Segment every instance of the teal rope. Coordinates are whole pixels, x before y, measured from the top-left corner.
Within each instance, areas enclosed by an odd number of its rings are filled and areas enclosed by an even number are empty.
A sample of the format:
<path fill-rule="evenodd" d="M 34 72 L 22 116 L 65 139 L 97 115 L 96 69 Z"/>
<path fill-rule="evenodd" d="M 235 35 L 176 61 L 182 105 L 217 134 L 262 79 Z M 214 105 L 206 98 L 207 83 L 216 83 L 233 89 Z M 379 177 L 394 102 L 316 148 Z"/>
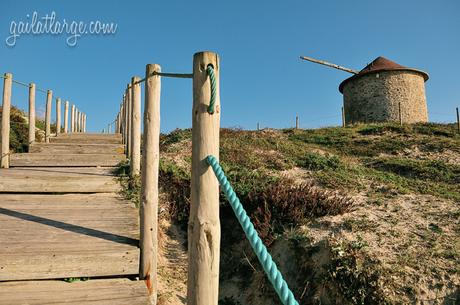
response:
<path fill-rule="evenodd" d="M 209 114 L 213 114 L 214 112 L 214 107 L 216 95 L 216 81 L 214 71 L 214 69 L 212 65 L 208 65 L 206 70 L 208 75 L 209 75 L 210 80 L 211 94 L 210 102 L 207 110 Z"/>
<path fill-rule="evenodd" d="M 300 304 L 296 300 L 293 294 L 286 283 L 271 256 L 268 252 L 266 247 L 261 240 L 236 194 L 227 179 L 219 163 L 215 157 L 210 154 L 206 159 L 207 163 L 211 166 L 234 212 L 246 235 L 263 268 L 280 299 L 284 305 L 296 305 Z"/>

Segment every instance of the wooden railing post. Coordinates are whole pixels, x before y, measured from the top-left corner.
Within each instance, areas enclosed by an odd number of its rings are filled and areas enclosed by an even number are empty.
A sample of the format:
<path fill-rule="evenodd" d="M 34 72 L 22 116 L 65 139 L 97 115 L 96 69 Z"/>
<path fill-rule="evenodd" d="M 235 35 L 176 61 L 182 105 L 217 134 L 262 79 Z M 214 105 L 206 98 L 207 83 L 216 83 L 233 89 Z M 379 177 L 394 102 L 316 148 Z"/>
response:
<path fill-rule="evenodd" d="M 130 171 L 131 177 L 139 175 L 140 171 L 140 165 L 141 133 L 141 118 L 140 120 L 141 112 L 141 107 L 140 103 L 141 95 L 141 88 L 139 83 L 137 83 L 141 78 L 136 76 L 131 79 L 131 92 L 132 94 L 131 98 L 132 102 L 131 125 L 131 150 Z"/>
<path fill-rule="evenodd" d="M 50 130 L 51 118 L 51 114 L 52 94 L 52 90 L 48 90 L 47 93 L 46 105 L 45 122 L 45 143 L 49 143 L 50 141 Z"/>
<path fill-rule="evenodd" d="M 13 77 L 11 73 L 5 73 L 4 76 L 3 97 L 2 102 L 2 110 L 1 133 L 1 149 L 0 164 L 0 168 L 9 168 L 9 151 L 10 129 L 10 110 L 11 106 L 12 84 L 12 77 Z"/>
<path fill-rule="evenodd" d="M 456 107 L 456 111 L 457 123 L 457 130 L 459 134 L 460 132 L 460 120 L 459 109 L 460 108 Z"/>
<path fill-rule="evenodd" d="M 65 102 L 64 111 L 64 133 L 67 134 L 68 132 L 68 122 L 69 102 L 67 101 Z"/>
<path fill-rule="evenodd" d="M 81 122 L 81 113 L 79 109 L 77 108 L 76 124 L 76 132 L 78 133 L 80 132 Z"/>
<path fill-rule="evenodd" d="M 79 127 L 78 132 L 82 132 L 82 117 L 83 113 L 81 112 L 79 112 L 79 118 L 78 116 L 79 125 L 78 125 Z"/>
<path fill-rule="evenodd" d="M 219 193 L 219 187 L 218 182 L 212 170 L 206 162 L 206 156 L 212 155 L 219 159 L 220 100 L 219 89 L 219 59 L 217 54 L 210 52 L 202 52 L 194 54 L 193 65 L 193 97 L 192 120 L 192 161 L 190 214 L 188 228 L 188 266 L 187 305 L 218 305 L 220 246 Z M 213 114 L 207 112 L 211 96 L 210 79 L 206 70 L 209 65 L 213 65 L 216 83 L 215 110 Z"/>
<path fill-rule="evenodd" d="M 35 109 L 35 100 L 36 86 L 34 83 L 30 83 L 29 86 L 29 106 L 28 119 L 29 123 L 28 130 L 28 141 L 29 145 L 35 142 L 35 116 L 36 118 Z"/>
<path fill-rule="evenodd" d="M 72 105 L 71 108 L 71 117 L 70 120 L 71 118 L 70 126 L 71 124 L 70 131 L 72 133 L 76 132 L 75 131 L 75 105 Z"/>
<path fill-rule="evenodd" d="M 142 160 L 143 167 L 141 181 L 140 216 L 140 264 L 139 277 L 146 281 L 150 298 L 150 304 L 156 305 L 157 300 L 157 292 L 158 288 L 157 275 L 158 233 L 158 183 L 159 161 L 160 112 L 161 76 L 150 76 L 155 72 L 161 72 L 161 66 L 154 64 L 148 64 L 146 67 L 144 123 L 144 132 L 143 139 L 144 147 L 142 156 Z"/>
<path fill-rule="evenodd" d="M 126 146 L 126 102 L 125 93 L 123 96 L 122 102 L 121 121 L 122 141 Z M 126 153 L 126 147 L 125 149 L 125 155 Z"/>
<path fill-rule="evenodd" d="M 132 132 L 131 126 L 132 124 L 131 117 L 132 119 L 132 98 L 131 87 L 129 83 L 127 86 L 126 94 L 127 108 L 127 157 L 130 161 L 131 160 L 132 154 L 131 150 Z"/>
<path fill-rule="evenodd" d="M 61 130 L 61 99 L 58 97 L 56 100 L 56 136 L 58 136 L 60 134 Z"/>
<path fill-rule="evenodd" d="M 78 109 L 79 108 L 75 107 L 74 120 L 74 131 L 75 133 L 78 132 Z"/>

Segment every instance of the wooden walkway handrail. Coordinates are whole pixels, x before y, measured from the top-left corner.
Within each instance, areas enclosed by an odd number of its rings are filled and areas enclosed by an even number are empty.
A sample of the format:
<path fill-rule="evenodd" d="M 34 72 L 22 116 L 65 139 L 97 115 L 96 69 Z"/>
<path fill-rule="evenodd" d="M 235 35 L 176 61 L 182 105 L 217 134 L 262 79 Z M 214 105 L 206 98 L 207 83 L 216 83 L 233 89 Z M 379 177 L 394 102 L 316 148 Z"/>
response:
<path fill-rule="evenodd" d="M 45 90 L 37 88 L 35 83 L 28 84 L 13 79 L 12 73 L 5 73 L 2 77 L 4 81 L 3 84 L 2 110 L 1 123 L 2 129 L 1 134 L 2 138 L 1 143 L 0 168 L 9 168 L 10 152 L 9 148 L 10 136 L 10 118 L 11 110 L 12 88 L 12 84 L 15 83 L 29 88 L 28 113 L 28 145 L 35 143 L 36 121 L 36 91 L 46 92 L 45 133 L 45 143 L 49 143 L 51 135 L 51 115 L 53 94 L 52 90 Z M 78 126 L 78 132 L 86 132 L 86 114 L 79 112 L 79 120 L 76 124 L 76 118 L 75 105 L 72 105 L 71 126 L 71 132 L 76 132 L 76 126 Z M 56 97 L 56 117 L 55 121 L 56 129 L 56 136 L 60 134 L 61 130 L 61 98 Z M 69 103 L 67 100 L 65 104 L 64 127 L 64 133 L 68 133 L 68 107 Z"/>

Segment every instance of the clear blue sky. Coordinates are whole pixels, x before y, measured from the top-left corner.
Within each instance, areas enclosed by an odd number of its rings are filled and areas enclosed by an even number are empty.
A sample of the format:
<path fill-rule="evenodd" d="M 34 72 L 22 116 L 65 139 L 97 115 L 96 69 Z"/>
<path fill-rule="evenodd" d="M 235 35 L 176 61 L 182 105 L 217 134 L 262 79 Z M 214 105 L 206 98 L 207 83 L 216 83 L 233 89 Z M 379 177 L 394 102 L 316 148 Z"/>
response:
<path fill-rule="evenodd" d="M 298 55 L 309 55 L 359 70 L 376 57 L 382 55 L 403 65 L 427 71 L 431 75 L 426 87 L 430 119 L 434 121 L 454 121 L 455 106 L 460 106 L 460 2 L 419 0 L 361 1 L 158 1 L 30 1 L 2 0 L 0 4 L 0 73 L 12 72 L 15 79 L 27 82 L 35 81 L 39 87 L 53 89 L 58 96 L 76 103 L 88 116 L 88 129 L 98 132 L 115 117 L 125 86 L 133 75 L 144 75 L 146 63 L 159 63 L 164 71 L 190 73 L 192 68 L 192 55 L 199 50 L 213 50 L 221 56 L 221 84 L 222 126 L 231 127 L 255 128 L 257 121 L 263 126 L 279 128 L 293 126 L 295 114 L 299 114 L 302 127 L 315 127 L 340 124 L 340 111 L 342 96 L 338 91 L 338 84 L 350 75 L 343 72 L 299 60 Z M 8 47 L 4 41 L 9 35 L 11 21 L 23 21 L 36 10 L 40 17 L 55 11 L 58 19 L 85 21 L 97 20 L 118 23 L 117 33 L 111 36 L 83 36 L 75 47 L 66 46 L 66 35 L 21 36 L 14 47 Z M 191 126 L 191 79 L 162 79 L 162 131 Z M 25 109 L 27 104 L 27 88 L 13 86 L 13 104 Z M 45 96 L 37 92 L 38 109 L 43 109 Z"/>

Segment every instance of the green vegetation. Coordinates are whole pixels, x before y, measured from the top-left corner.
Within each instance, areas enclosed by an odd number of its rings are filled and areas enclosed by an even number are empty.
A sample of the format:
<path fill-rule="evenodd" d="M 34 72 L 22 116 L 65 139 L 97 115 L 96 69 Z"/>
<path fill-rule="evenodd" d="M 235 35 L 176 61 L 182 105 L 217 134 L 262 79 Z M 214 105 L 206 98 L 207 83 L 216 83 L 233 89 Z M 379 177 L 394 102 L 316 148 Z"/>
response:
<path fill-rule="evenodd" d="M 91 279 L 88 277 L 83 277 L 81 278 L 65 278 L 64 281 L 70 283 L 85 281 L 87 281 Z"/>
<path fill-rule="evenodd" d="M 417 300 L 420 282 L 437 281 L 436 287 L 444 285 L 447 277 L 458 275 L 460 261 L 458 235 L 460 228 L 458 224 L 460 193 L 460 136 L 453 124 L 424 124 L 402 125 L 387 123 L 304 130 L 293 129 L 252 131 L 220 129 L 220 162 L 228 178 L 246 209 L 264 242 L 272 248 L 276 248 L 277 242 L 288 241 L 295 251 L 295 265 L 289 280 L 296 296 L 304 296 L 300 304 L 313 304 L 317 294 L 329 301 L 341 300 L 342 304 L 398 304 Z M 174 130 L 160 138 L 160 186 L 163 198 L 168 204 L 169 215 L 186 229 L 190 202 L 191 130 Z M 255 258 L 251 253 L 231 209 L 223 196 L 221 196 L 222 251 L 221 256 L 221 280 L 243 278 L 240 289 L 248 291 L 247 279 L 251 279 L 253 287 L 263 287 L 263 295 L 274 293 L 264 281 Z M 126 197 L 137 201 L 139 197 L 138 179 L 124 179 Z M 222 296 L 221 304 L 244 304 L 244 300 L 237 297 Z M 120 168 L 120 175 L 125 176 L 129 167 L 124 163 Z M 387 291 L 394 291 L 400 300 L 393 299 Z M 316 232 L 322 230 L 328 234 L 312 237 Z M 283 261 L 282 266 L 287 269 L 290 261 Z M 283 253 L 292 251 L 283 246 Z M 426 291 L 435 289 L 430 286 Z"/>
<path fill-rule="evenodd" d="M 19 109 L 14 106 L 11 106 L 10 113 L 10 149 L 12 152 L 19 153 L 28 152 L 28 127 L 27 116 L 25 112 Z M 37 118 L 36 121 L 36 141 L 41 142 L 43 139 L 43 135 L 40 131 L 45 130 L 45 124 L 44 120 Z M 50 124 L 51 132 L 55 132 L 56 129 L 55 124 Z M 2 114 L 2 109 L 0 106 L 0 118 Z"/>

